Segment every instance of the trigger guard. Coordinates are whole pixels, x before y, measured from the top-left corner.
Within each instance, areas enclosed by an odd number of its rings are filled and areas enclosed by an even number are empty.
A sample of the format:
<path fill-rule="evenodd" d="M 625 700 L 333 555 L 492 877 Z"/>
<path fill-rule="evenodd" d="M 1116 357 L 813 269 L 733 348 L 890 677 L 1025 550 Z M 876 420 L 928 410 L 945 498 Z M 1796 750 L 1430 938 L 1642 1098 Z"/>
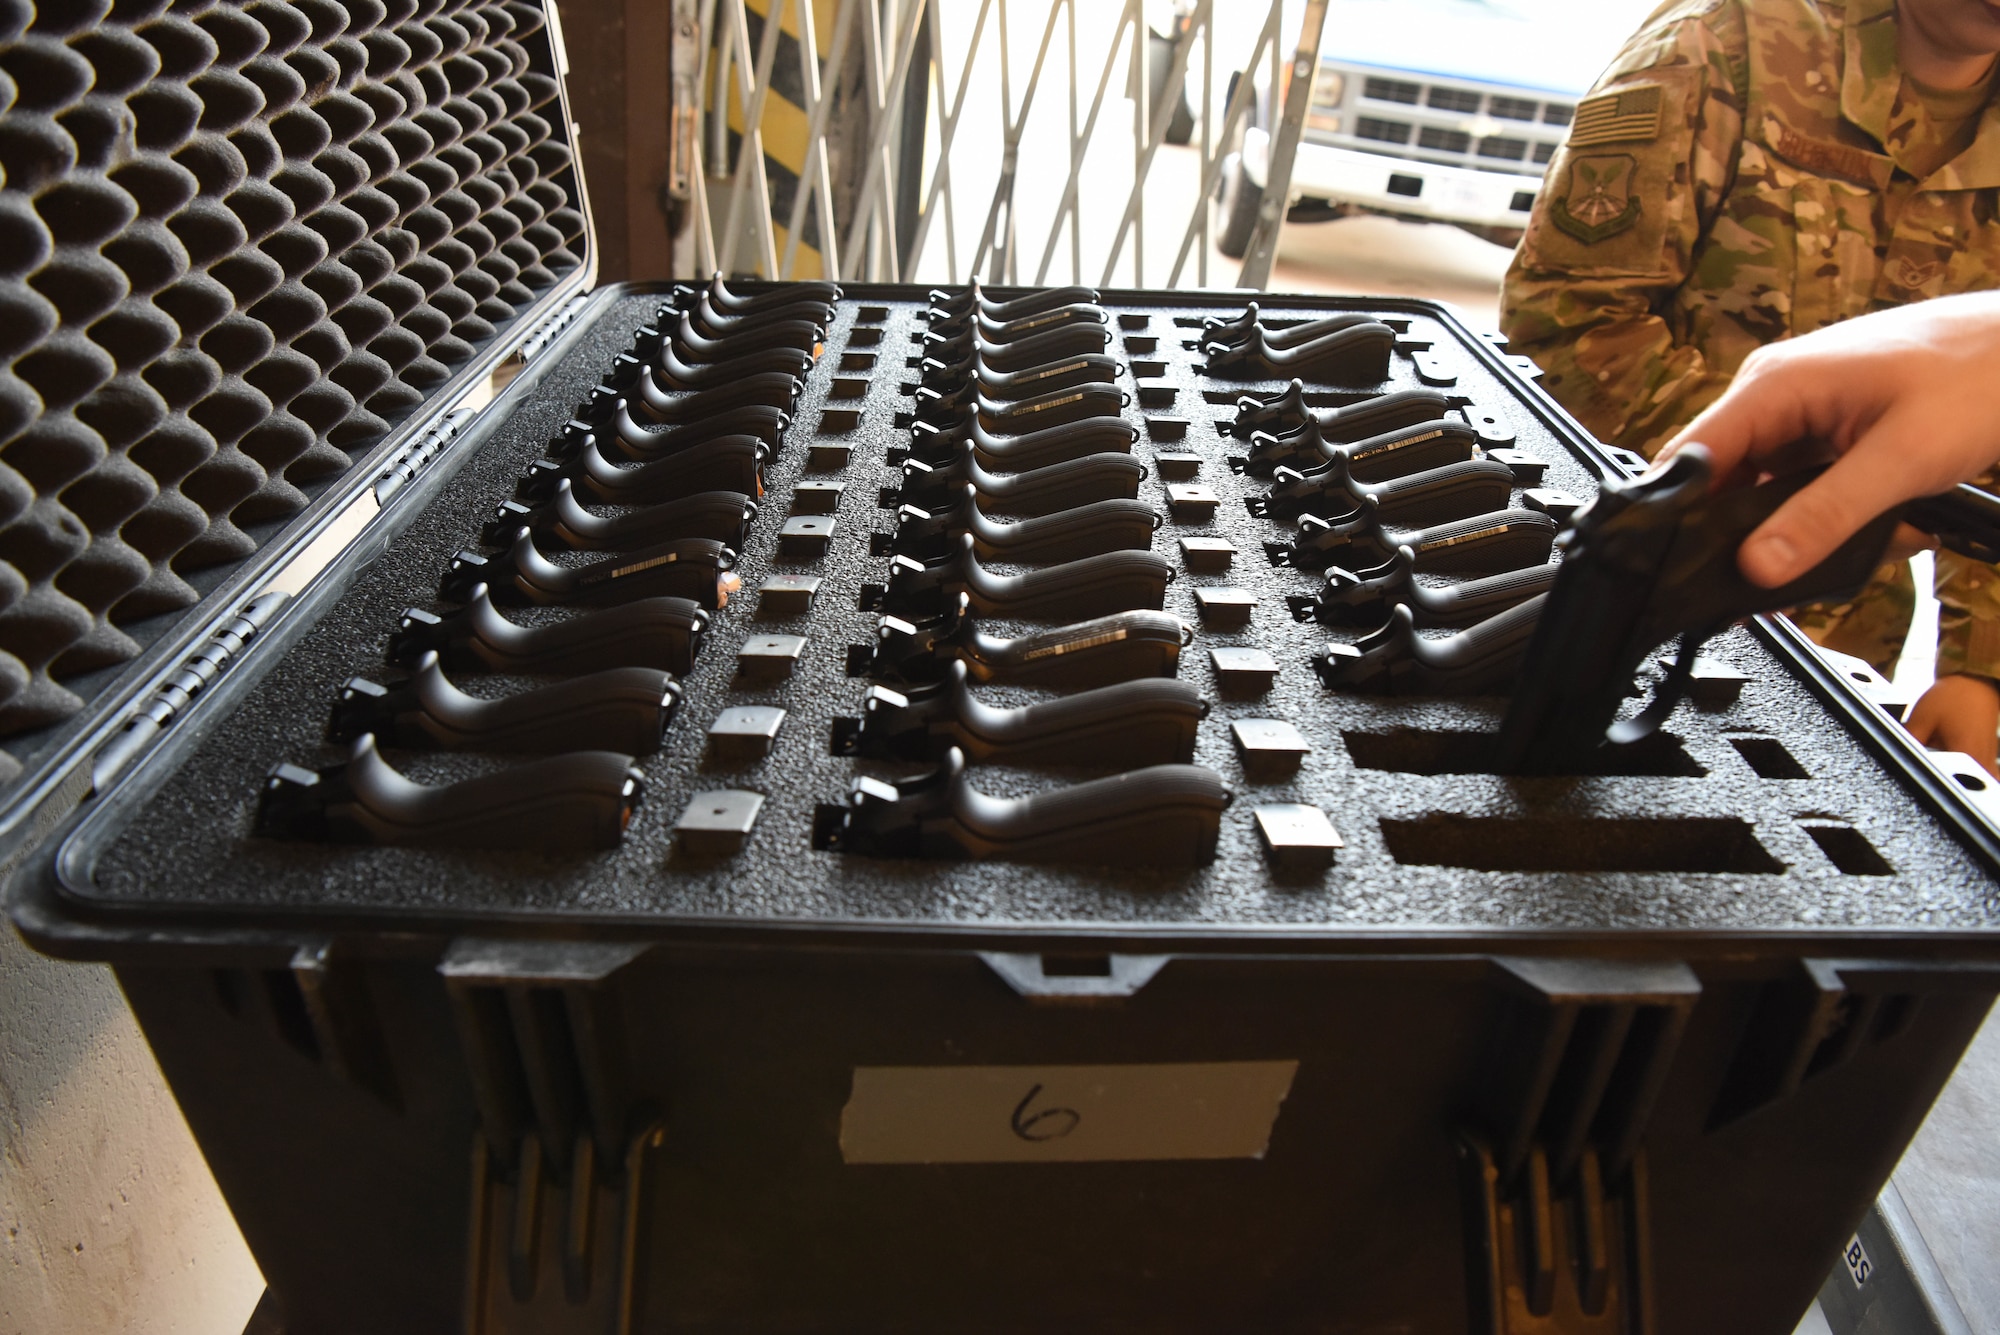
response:
<path fill-rule="evenodd" d="M 1605 740 L 1613 746 L 1626 746 L 1645 740 L 1659 731 L 1685 694 L 1699 650 L 1715 632 L 1711 629 L 1700 633 L 1690 632 L 1683 634 L 1679 651 L 1653 696 L 1641 710 L 1630 718 L 1616 720 L 1606 729 Z"/>

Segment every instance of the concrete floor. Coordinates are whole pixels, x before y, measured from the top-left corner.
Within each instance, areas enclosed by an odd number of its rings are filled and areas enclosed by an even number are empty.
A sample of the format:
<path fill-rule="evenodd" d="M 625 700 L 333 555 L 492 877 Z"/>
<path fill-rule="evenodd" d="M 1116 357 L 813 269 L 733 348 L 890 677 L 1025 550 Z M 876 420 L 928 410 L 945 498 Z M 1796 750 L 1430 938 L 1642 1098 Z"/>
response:
<path fill-rule="evenodd" d="M 1972 1335 L 2000 1335 L 2000 1010 L 1988 1020 L 1898 1168 L 1894 1180 Z"/>
<path fill-rule="evenodd" d="M 109 969 L 54 962 L 32 953 L 8 928 L 0 928 L 0 1335 L 237 1335 L 263 1290 L 263 1282 Z"/>

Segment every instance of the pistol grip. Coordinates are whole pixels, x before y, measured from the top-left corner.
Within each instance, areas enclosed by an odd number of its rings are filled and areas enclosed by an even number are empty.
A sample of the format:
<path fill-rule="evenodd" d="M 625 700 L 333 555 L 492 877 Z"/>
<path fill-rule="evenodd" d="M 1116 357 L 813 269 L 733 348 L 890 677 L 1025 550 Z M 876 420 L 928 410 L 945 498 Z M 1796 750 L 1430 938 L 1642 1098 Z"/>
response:
<path fill-rule="evenodd" d="M 268 837 L 386 845 L 577 852 L 615 848 L 643 794 L 643 777 L 626 754 L 578 750 L 443 786 L 428 786 L 408 780 L 379 755 L 372 734 L 356 739 L 348 762 L 319 773 L 284 764 L 273 769 L 261 794 L 256 833 Z"/>

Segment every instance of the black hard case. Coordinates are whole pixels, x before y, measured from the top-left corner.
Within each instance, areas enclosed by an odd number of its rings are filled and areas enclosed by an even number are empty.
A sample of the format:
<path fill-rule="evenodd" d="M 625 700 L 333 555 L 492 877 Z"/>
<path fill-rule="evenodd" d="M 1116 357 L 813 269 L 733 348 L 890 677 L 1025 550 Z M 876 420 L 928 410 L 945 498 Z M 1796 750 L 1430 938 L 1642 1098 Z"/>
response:
<path fill-rule="evenodd" d="M 877 861 L 808 851 L 811 812 L 858 771 L 826 751 L 827 725 L 859 698 L 842 652 L 872 629 L 855 596 L 883 567 L 866 549 L 898 424 L 922 291 L 854 286 L 843 297 L 743 558 L 746 589 L 780 568 L 775 531 L 816 435 L 854 447 L 812 615 L 766 624 L 743 597 L 722 614 L 622 850 L 578 858 L 288 845 L 249 837 L 258 781 L 271 762 L 313 763 L 333 686 L 373 668 L 398 609 L 433 597 L 437 575 L 659 302 L 660 290 L 623 286 L 576 297 L 582 271 L 555 285 L 114 681 L 27 774 L 8 813 L 11 916 L 42 950 L 112 963 L 287 1319 L 295 1331 L 869 1329 L 1790 1331 L 1941 1087 L 2000 986 L 1995 828 L 1892 724 L 1777 621 L 1734 631 L 1714 652 L 1751 679 L 1739 704 L 1676 715 L 1677 757 L 1653 772 L 1525 781 L 1451 770 L 1451 736 L 1495 725 L 1498 701 L 1376 700 L 1324 693 L 1303 664 L 1326 633 L 1290 622 L 1280 598 L 1314 581 L 1252 567 L 1277 528 L 1242 509 L 1261 486 L 1230 472 L 1216 425 L 1239 386 L 1204 379 L 1184 343 L 1239 296 L 1107 291 L 1122 358 L 1144 377 L 1139 455 L 1193 450 L 1222 505 L 1202 531 L 1231 537 L 1260 606 L 1246 630 L 1201 630 L 1181 670 L 1219 700 L 1197 753 L 1237 789 L 1214 867 L 1182 873 Z M 886 1165 L 843 1162 L 842 1127 L 856 1068 L 1136 1066 L 1249 1060 L 1299 1063 L 1261 1158 Z M 1412 385 L 1424 354 L 1579 495 L 1634 462 L 1592 443 L 1499 349 L 1429 302 L 1263 297 L 1273 318 L 1362 309 L 1401 325 L 1391 385 Z M 293 559 L 360 503 L 367 522 L 157 728 L 131 721 Z M 1275 799 L 1321 805 L 1347 840 L 1325 876 L 1272 872 L 1257 850 L 1248 808 Z M 690 859 L 670 831 L 690 791 L 726 784 L 765 792 L 767 809 L 740 856 Z M 722 704 L 780 702 L 793 713 L 773 755 L 744 771 L 703 758 L 701 729 Z M 1296 721 L 1316 749 L 1297 779 L 1254 783 L 1229 751 L 1228 721 L 1267 714 Z M 766 627 L 808 634 L 809 651 L 789 682 L 747 690 L 728 675 L 735 644 Z M 1260 643 L 1282 664 L 1271 695 L 1231 699 L 1207 673 L 1205 648 Z M 517 349 L 525 364 L 488 408 L 452 417 L 464 391 Z M 995 769 L 981 787 L 1026 792 L 1052 777 Z M 477 762 L 416 757 L 412 772 L 446 778 Z M 1194 622 L 1193 582 L 1183 574 L 1167 606 Z"/>

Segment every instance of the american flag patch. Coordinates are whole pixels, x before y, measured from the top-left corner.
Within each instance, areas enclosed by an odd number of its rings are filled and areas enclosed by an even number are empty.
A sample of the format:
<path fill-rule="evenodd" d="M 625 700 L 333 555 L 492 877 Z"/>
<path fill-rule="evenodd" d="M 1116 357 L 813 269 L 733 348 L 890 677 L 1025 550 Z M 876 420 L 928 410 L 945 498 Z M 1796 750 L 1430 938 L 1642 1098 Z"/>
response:
<path fill-rule="evenodd" d="M 1657 84 L 1648 84 L 1590 98 L 1578 104 L 1567 143 L 1572 149 L 1621 142 L 1653 140 L 1659 132 L 1662 110 L 1662 87 Z"/>

